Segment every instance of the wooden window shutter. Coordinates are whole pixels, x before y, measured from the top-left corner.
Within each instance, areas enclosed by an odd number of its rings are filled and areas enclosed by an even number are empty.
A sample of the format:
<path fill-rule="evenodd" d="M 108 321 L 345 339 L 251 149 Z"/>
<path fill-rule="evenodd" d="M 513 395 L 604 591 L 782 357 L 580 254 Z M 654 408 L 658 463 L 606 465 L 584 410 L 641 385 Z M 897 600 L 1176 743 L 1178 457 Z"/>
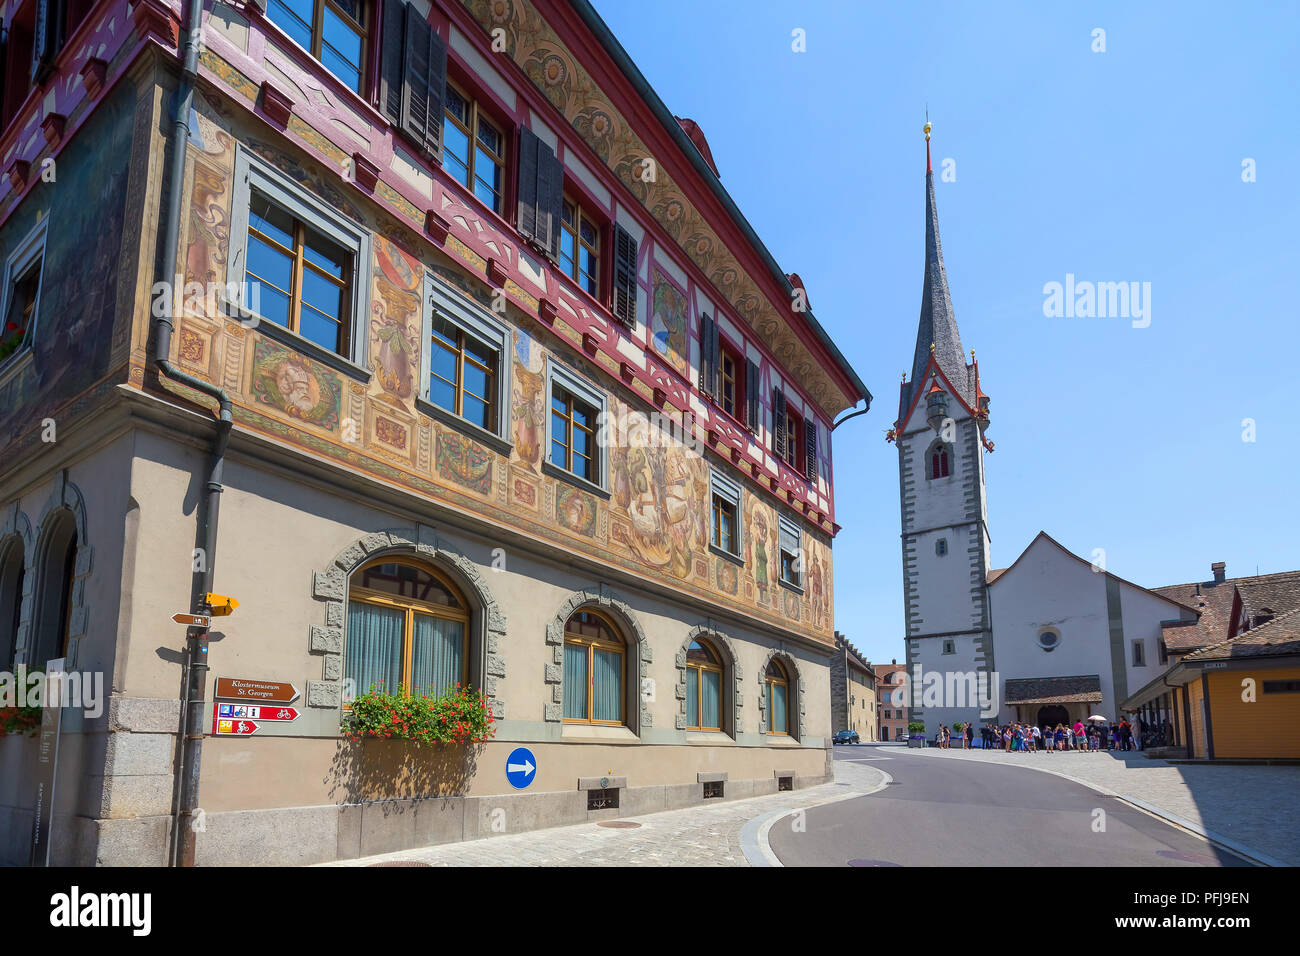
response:
<path fill-rule="evenodd" d="M 700 388 L 702 393 L 717 398 L 720 390 L 720 342 L 718 325 L 714 319 L 707 315 L 701 313 L 700 326 Z"/>
<path fill-rule="evenodd" d="M 522 235 L 529 238 L 545 240 L 544 235 L 539 238 L 537 217 L 538 211 L 538 149 L 542 145 L 540 139 L 526 127 L 520 128 L 519 147 L 517 203 L 517 228 Z"/>
<path fill-rule="evenodd" d="M 751 360 L 746 360 L 746 383 L 745 387 L 746 409 L 746 426 L 753 431 L 759 431 L 760 413 L 760 373 L 759 366 Z"/>
<path fill-rule="evenodd" d="M 637 241 L 622 226 L 615 224 L 614 279 L 613 309 L 615 317 L 630 327 L 636 324 L 637 278 Z"/>
<path fill-rule="evenodd" d="M 520 233 L 535 240 L 553 260 L 559 258 L 561 226 L 563 211 L 563 169 L 553 150 L 527 127 L 520 129 L 518 184 L 518 212 L 517 223 Z"/>
<path fill-rule="evenodd" d="M 446 45 L 415 7 L 407 7 L 402 48 L 402 90 L 399 129 L 424 155 L 438 162 L 441 157 L 441 136 L 446 70 Z"/>
<path fill-rule="evenodd" d="M 52 72 L 53 61 L 58 52 L 62 39 L 62 29 L 64 0 L 36 0 L 32 46 L 33 52 L 31 77 L 34 84 L 42 84 Z"/>
<path fill-rule="evenodd" d="M 777 387 L 773 392 L 773 449 L 775 456 L 783 460 L 787 457 L 786 415 L 786 405 L 784 393 Z"/>
<path fill-rule="evenodd" d="M 816 481 L 818 474 L 818 450 L 817 446 L 818 436 L 817 424 L 811 419 L 804 419 L 804 428 L 806 459 L 806 476 L 811 480 Z"/>
<path fill-rule="evenodd" d="M 402 123 L 402 104 L 404 84 L 403 52 L 405 47 L 405 23 L 408 6 L 403 0 L 383 0 L 383 13 L 381 29 L 381 43 L 379 104 L 382 111 L 394 126 L 400 128 Z"/>

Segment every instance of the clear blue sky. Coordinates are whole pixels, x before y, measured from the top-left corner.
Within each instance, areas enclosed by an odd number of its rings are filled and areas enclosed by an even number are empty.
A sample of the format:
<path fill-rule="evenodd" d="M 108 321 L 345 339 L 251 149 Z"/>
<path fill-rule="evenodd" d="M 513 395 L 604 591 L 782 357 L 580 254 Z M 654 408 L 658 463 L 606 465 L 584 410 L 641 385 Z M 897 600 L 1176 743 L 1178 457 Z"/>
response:
<path fill-rule="evenodd" d="M 1229 576 L 1300 568 L 1300 439 L 1294 386 L 1300 377 L 1300 94 L 1300 15 L 1295 4 L 982 3 L 870 4 L 595 0 L 598 10 L 671 110 L 701 123 L 725 185 L 783 268 L 804 277 L 814 311 L 876 397 L 872 410 L 835 431 L 836 502 L 842 531 L 834 543 L 837 627 L 874 661 L 903 657 L 897 453 L 883 438 L 897 414 L 899 373 L 910 366 L 920 302 L 923 257 L 924 109 L 929 105 L 935 161 L 955 159 L 956 182 L 935 182 L 947 272 L 964 346 L 976 351 L 991 409 L 988 491 L 993 567 L 1007 566 L 1041 529 L 1084 558 L 1103 547 L 1108 570 L 1146 587 L 1208 579 L 1211 561 L 1226 560 Z M 1045 318 L 1043 286 L 1069 273 L 1082 280 L 1151 282 L 1151 326 L 1136 330 L 1126 318 Z M 807 53 L 791 52 L 793 29 L 806 30 Z M 1256 160 L 1257 182 L 1242 183 L 1244 158 Z M 1256 421 L 1256 442 L 1241 440 L 1245 418 Z M 1097 27 L 1105 29 L 1106 53 L 1091 51 Z"/>

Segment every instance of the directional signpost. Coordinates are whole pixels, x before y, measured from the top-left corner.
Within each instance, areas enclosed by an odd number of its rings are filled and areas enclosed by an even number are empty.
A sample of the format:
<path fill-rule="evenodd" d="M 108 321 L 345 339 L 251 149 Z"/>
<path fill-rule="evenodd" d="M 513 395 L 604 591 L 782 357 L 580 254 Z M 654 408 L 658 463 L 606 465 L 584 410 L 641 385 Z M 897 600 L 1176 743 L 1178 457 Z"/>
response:
<path fill-rule="evenodd" d="M 297 708 L 274 705 L 253 705 L 219 702 L 214 705 L 213 716 L 213 733 L 219 735 L 236 735 L 243 736 L 255 734 L 263 722 L 295 722 L 301 714 Z"/>
<path fill-rule="evenodd" d="M 176 623 L 194 627 L 209 628 L 211 624 L 211 617 L 208 615 L 199 615 L 182 612 L 178 612 L 172 616 L 172 620 Z"/>
<path fill-rule="evenodd" d="M 512 751 L 507 758 L 506 769 L 506 776 L 511 785 L 516 789 L 526 789 L 535 779 L 536 759 L 529 749 L 521 747 Z"/>
<path fill-rule="evenodd" d="M 289 704 L 297 700 L 300 691 L 290 682 L 221 677 L 217 678 L 214 696 L 220 699 L 269 703 Z"/>

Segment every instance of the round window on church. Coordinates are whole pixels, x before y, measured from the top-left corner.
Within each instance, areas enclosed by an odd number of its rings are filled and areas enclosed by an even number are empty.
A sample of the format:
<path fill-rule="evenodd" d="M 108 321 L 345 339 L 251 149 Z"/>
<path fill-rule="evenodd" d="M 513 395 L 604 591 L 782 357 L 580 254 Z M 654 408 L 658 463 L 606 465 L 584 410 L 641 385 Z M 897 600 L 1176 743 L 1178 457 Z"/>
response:
<path fill-rule="evenodd" d="M 1058 632 L 1048 629 L 1040 633 L 1038 637 L 1038 641 L 1042 649 L 1049 652 L 1054 650 L 1060 644 L 1060 636 Z"/>

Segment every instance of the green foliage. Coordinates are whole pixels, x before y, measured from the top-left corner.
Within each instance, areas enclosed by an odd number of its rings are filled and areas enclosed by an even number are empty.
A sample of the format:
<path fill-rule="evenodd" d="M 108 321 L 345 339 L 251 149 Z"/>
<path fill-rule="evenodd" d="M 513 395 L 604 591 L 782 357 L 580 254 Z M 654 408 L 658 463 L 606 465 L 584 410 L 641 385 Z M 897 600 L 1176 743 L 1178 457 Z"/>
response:
<path fill-rule="evenodd" d="M 925 731 L 925 726 L 924 722 L 915 722 L 909 722 L 908 729 L 909 734 L 912 733 L 916 733 L 923 734 Z"/>
<path fill-rule="evenodd" d="M 438 697 L 410 693 L 405 686 L 399 686 L 395 694 L 371 687 L 368 692 L 353 699 L 350 712 L 345 712 L 341 731 L 353 739 L 374 738 L 411 740 L 421 744 L 442 743 L 483 743 L 495 736 L 494 717 L 486 697 L 482 692 L 458 683 L 453 691 Z"/>

